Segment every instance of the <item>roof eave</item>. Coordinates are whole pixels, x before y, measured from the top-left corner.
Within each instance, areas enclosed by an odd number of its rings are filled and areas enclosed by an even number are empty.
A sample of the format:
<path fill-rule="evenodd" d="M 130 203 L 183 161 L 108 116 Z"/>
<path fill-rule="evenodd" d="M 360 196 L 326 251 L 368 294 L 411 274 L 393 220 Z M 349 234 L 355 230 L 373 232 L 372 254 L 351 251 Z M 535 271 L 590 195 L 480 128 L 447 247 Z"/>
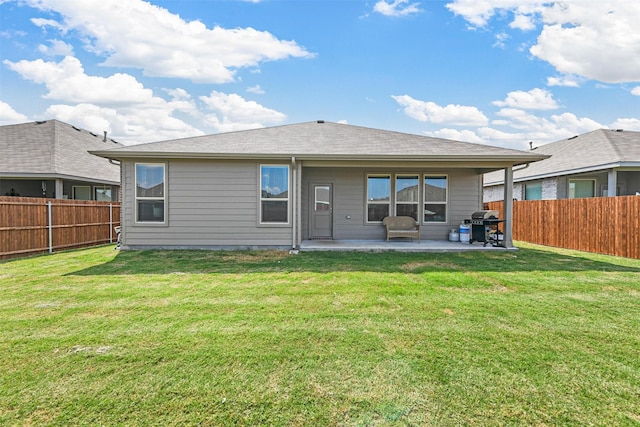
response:
<path fill-rule="evenodd" d="M 640 162 L 616 162 L 612 163 L 581 168 L 577 168 L 558 172 L 550 172 L 541 174 L 529 175 L 521 177 L 514 177 L 513 182 L 523 182 L 543 179 L 547 178 L 564 176 L 594 172 L 601 172 L 609 169 L 620 168 L 633 168 L 640 167 Z M 486 182 L 484 186 L 492 186 L 504 184 L 504 180 L 495 180 L 497 181 Z"/>
<path fill-rule="evenodd" d="M 4 179 L 20 179 L 43 180 L 59 179 L 73 181 L 78 181 L 109 185 L 120 185 L 120 181 L 107 179 L 75 175 L 55 173 L 37 173 L 7 172 L 0 173 L 0 177 Z"/>
<path fill-rule="evenodd" d="M 409 161 L 413 162 L 428 161 L 440 161 L 444 162 L 457 161 L 462 161 L 475 163 L 498 162 L 504 162 L 516 166 L 546 159 L 550 156 L 543 155 L 533 156 L 527 154 L 522 156 L 504 155 L 426 155 L 422 156 L 399 154 L 371 154 L 367 155 L 347 154 L 312 154 L 290 153 L 217 153 L 195 152 L 148 152 L 140 151 L 120 152 L 113 150 L 107 151 L 90 151 L 91 154 L 109 159 L 121 160 L 126 159 L 139 159 L 143 158 L 156 159 L 191 159 L 234 160 L 259 159 L 272 160 L 279 159 L 283 160 L 294 158 L 298 160 L 331 161 Z"/>

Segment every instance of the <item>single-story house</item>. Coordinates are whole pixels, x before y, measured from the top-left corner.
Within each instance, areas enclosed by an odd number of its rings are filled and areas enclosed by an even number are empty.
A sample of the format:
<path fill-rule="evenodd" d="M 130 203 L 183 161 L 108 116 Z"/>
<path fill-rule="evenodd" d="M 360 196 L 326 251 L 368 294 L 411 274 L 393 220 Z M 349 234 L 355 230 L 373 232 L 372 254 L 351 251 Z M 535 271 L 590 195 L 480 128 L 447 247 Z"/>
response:
<path fill-rule="evenodd" d="M 411 216 L 421 223 L 421 238 L 447 240 L 449 231 L 482 207 L 482 175 L 488 171 L 503 170 L 508 176 L 512 168 L 545 158 L 541 154 L 322 121 L 303 123 L 172 140 L 97 151 L 92 154 L 121 162 L 123 178 L 122 187 L 122 249 L 165 248 L 298 248 L 304 239 L 385 240 L 382 220 L 387 216 Z M 509 217 L 511 205 L 507 205 L 505 243 L 511 245 Z"/>
<path fill-rule="evenodd" d="M 559 199 L 590 197 L 601 197 L 623 195 L 635 195 L 640 193 L 640 132 L 617 130 L 601 129 L 538 147 L 530 151 L 551 156 L 545 160 L 523 166 L 513 170 L 513 196 L 519 200 Z M 504 174 L 493 172 L 485 175 L 484 184 L 484 202 L 503 200 L 504 184 Z"/>
<path fill-rule="evenodd" d="M 99 150 L 123 146 L 103 135 L 98 135 L 57 120 L 46 120 L 19 124 L 0 126 L 0 196 L 42 197 L 64 199 L 111 201 L 117 201 L 119 196 L 120 182 L 120 166 L 108 160 L 89 154 L 89 150 Z"/>

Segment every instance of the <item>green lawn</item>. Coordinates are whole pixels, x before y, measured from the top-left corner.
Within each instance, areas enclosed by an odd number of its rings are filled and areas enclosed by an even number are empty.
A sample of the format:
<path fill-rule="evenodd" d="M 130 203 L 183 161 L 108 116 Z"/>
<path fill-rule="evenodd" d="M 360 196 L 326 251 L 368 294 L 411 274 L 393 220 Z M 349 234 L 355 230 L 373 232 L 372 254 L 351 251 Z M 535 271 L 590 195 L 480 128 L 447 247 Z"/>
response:
<path fill-rule="evenodd" d="M 194 425 L 343 426 L 640 425 L 640 261 L 521 244 L 518 252 L 497 251 L 453 254 L 379 253 L 324 253 L 168 251 L 114 251 L 112 246 L 0 262 L 0 425 Z"/>

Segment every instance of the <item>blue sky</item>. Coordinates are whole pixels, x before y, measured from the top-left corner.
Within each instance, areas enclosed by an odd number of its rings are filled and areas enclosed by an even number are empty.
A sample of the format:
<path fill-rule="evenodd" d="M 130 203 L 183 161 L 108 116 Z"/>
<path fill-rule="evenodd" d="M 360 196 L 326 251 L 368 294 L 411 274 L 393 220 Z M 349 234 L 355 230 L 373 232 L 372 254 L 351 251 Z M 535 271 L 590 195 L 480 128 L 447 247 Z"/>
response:
<path fill-rule="evenodd" d="M 619 128 L 640 131 L 640 4 L 637 0 L 568 0 L 558 3 L 521 0 L 460 0 L 438 1 L 387 0 L 357 1 L 282 0 L 224 1 L 200 0 L 0 0 L 0 125 L 55 118 L 97 133 L 107 130 L 113 139 L 130 144 L 322 119 L 331 121 L 527 150 L 530 140 L 536 146 L 600 128 Z"/>

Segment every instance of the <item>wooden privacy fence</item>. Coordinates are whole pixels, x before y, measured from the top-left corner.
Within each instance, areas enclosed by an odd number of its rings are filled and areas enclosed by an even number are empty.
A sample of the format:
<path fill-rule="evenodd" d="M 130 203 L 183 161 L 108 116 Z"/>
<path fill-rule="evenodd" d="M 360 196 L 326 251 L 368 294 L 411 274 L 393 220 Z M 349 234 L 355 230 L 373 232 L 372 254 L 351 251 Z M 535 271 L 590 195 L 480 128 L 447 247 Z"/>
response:
<path fill-rule="evenodd" d="M 120 225 L 120 202 L 107 202 L 0 196 L 0 259 L 5 258 L 70 248 L 96 245 L 115 242 L 116 238 L 114 227 Z"/>
<path fill-rule="evenodd" d="M 619 196 L 617 197 L 606 197 L 556 200 L 514 201 L 513 218 L 513 239 L 544 245 L 640 259 L 640 196 Z M 503 202 L 488 202 L 488 208 L 503 211 Z"/>

